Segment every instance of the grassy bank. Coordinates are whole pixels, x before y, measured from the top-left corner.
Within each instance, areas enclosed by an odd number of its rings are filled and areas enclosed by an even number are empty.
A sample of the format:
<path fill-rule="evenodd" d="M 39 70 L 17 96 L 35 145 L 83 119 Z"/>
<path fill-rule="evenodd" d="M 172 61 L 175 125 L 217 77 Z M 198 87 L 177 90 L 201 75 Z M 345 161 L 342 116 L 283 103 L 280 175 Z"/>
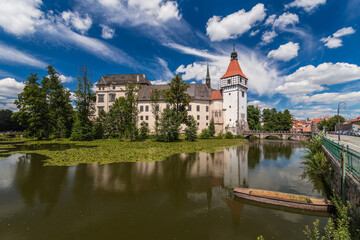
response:
<path fill-rule="evenodd" d="M 21 146 L 10 151 L 12 152 L 29 153 L 36 153 L 46 156 L 45 165 L 54 166 L 66 166 L 75 165 L 83 163 L 92 164 L 104 164 L 118 162 L 156 161 L 161 161 L 172 155 L 181 153 L 204 152 L 214 152 L 223 148 L 233 146 L 242 145 L 247 141 L 240 139 L 221 139 L 199 140 L 195 142 L 181 141 L 168 143 L 164 142 L 155 142 L 151 141 L 137 142 L 122 142 L 116 139 L 102 140 L 98 140 L 87 142 L 72 142 L 66 139 L 61 140 L 41 141 L 27 141 Z M 3 145 L 3 149 L 12 145 Z"/>

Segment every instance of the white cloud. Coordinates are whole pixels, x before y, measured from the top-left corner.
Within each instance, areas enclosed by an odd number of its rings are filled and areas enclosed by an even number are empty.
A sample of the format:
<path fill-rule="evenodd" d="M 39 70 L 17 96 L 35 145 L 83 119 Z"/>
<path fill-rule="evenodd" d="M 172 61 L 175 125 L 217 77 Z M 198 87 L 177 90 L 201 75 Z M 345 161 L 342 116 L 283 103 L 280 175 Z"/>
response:
<path fill-rule="evenodd" d="M 261 31 L 259 29 L 255 31 L 251 31 L 249 35 L 250 35 L 251 37 L 256 35 Z"/>
<path fill-rule="evenodd" d="M 329 48 L 335 48 L 340 47 L 344 44 L 342 44 L 342 40 L 340 37 L 347 35 L 354 34 L 355 32 L 355 30 L 351 27 L 346 27 L 348 28 L 343 28 L 339 30 L 330 36 L 326 38 L 322 38 L 319 40 L 325 43 L 324 45 Z"/>
<path fill-rule="evenodd" d="M 298 56 L 298 51 L 300 48 L 298 43 L 289 42 L 289 43 L 282 45 L 277 49 L 276 50 L 272 50 L 268 53 L 267 57 L 272 58 L 278 60 L 284 61 L 288 61 Z"/>
<path fill-rule="evenodd" d="M 325 98 L 329 100 L 334 101 L 341 98 L 342 100 L 344 94 L 336 93 L 322 93 L 310 96 L 310 94 L 314 92 L 326 90 L 325 85 L 334 85 L 354 81 L 360 79 L 360 67 L 354 64 L 344 63 L 337 62 L 339 63 L 322 63 L 316 67 L 312 65 L 305 66 L 300 68 L 293 73 L 285 77 L 285 83 L 277 87 L 275 91 L 285 95 L 296 102 L 302 101 L 306 102 L 315 101 L 321 102 Z M 331 95 L 334 99 L 329 98 Z M 345 95 L 350 97 L 352 95 Z"/>
<path fill-rule="evenodd" d="M 105 25 L 101 24 L 100 26 L 102 27 L 102 33 L 101 37 L 105 39 L 112 39 L 115 33 L 115 30 Z"/>
<path fill-rule="evenodd" d="M 206 27 L 206 31 L 208 36 L 209 36 L 211 41 L 219 41 L 227 39 L 236 38 L 241 35 L 248 31 L 254 26 L 265 18 L 266 14 L 266 10 L 263 4 L 259 3 L 252 8 L 248 13 L 243 9 L 229 15 L 223 18 L 218 16 L 214 16 L 208 20 Z"/>
<path fill-rule="evenodd" d="M 244 73 L 249 78 L 249 91 L 261 95 L 265 94 L 272 95 L 278 84 L 279 74 L 275 68 L 269 66 L 267 59 L 253 51 L 248 49 L 242 48 L 241 50 L 237 50 L 239 54 L 239 62 Z M 205 50 L 200 50 L 172 43 L 166 45 L 186 54 L 194 55 L 200 57 L 209 61 L 212 83 L 215 87 L 219 86 L 219 78 L 225 73 L 230 61 L 230 51 L 225 51 L 229 53 L 225 55 L 218 55 L 210 53 Z M 205 62 L 196 62 L 182 67 L 177 70 L 187 70 L 182 72 L 185 74 L 189 73 L 189 76 L 193 75 L 195 76 L 196 69 L 204 69 Z M 196 76 L 199 80 L 202 74 Z M 206 76 L 204 72 L 203 80 Z"/>
<path fill-rule="evenodd" d="M 21 93 L 24 87 L 24 83 L 16 81 L 14 78 L 3 78 L 5 79 L 0 79 L 0 97 L 13 97 L 11 98 L 17 97 L 18 94 Z M 2 100 L 0 100 L 0 101 L 4 101 Z"/>
<path fill-rule="evenodd" d="M 267 104 L 261 101 L 257 100 L 252 100 L 254 101 L 250 101 L 246 104 L 251 105 L 252 105 L 256 108 L 257 107 L 259 107 L 259 109 L 266 109 L 273 108 L 271 107 Z"/>
<path fill-rule="evenodd" d="M 310 103 L 314 102 L 323 103 L 337 103 L 342 101 L 349 102 L 359 102 L 360 96 L 360 91 L 356 91 L 358 92 L 341 93 L 335 92 L 330 92 L 317 94 L 310 96 L 304 96 L 299 100 L 301 101 Z"/>
<path fill-rule="evenodd" d="M 174 77 L 174 75 L 171 71 L 168 66 L 168 63 L 163 59 L 158 57 L 157 59 L 159 64 L 160 64 L 161 68 L 161 74 L 162 72 L 163 79 L 165 79 L 169 81 Z M 159 75 L 158 73 L 157 75 Z"/>
<path fill-rule="evenodd" d="M 86 14 L 84 18 L 81 17 L 79 13 L 80 12 L 74 12 L 74 13 L 69 10 L 61 13 L 61 16 L 66 26 L 70 26 L 77 30 L 78 31 L 83 34 L 89 30 L 92 24 L 92 21 L 90 17 Z"/>
<path fill-rule="evenodd" d="M 272 40 L 277 36 L 279 35 L 274 31 L 267 31 L 265 32 L 264 32 L 261 38 L 262 40 L 261 45 L 265 45 L 270 43 L 274 41 Z"/>
<path fill-rule="evenodd" d="M 298 15 L 291 13 L 288 12 L 284 13 L 276 18 L 276 15 L 272 15 L 266 20 L 265 25 L 271 25 L 276 28 L 276 27 L 283 28 L 287 27 L 289 25 L 294 25 L 297 23 L 299 23 L 299 19 Z"/>
<path fill-rule="evenodd" d="M 30 54 L 28 54 L 23 51 L 18 50 L 10 46 L 4 44 L 0 42 L 0 61 L 4 63 L 13 63 L 30 66 L 41 68 L 44 68 L 46 65 L 46 63 L 40 60 L 39 60 L 34 56 Z"/>
<path fill-rule="evenodd" d="M 44 15 L 39 8 L 42 4 L 42 0 L 18 0 L 14 1 L 8 0 L 2 0 L 0 10 L 0 26 L 7 32 L 18 36 L 26 34 L 31 34 L 35 32 L 35 27 L 38 20 Z"/>
<path fill-rule="evenodd" d="M 62 83 L 69 83 L 75 80 L 74 79 L 74 78 L 70 76 L 66 76 L 62 74 L 60 74 L 59 77 Z"/>
<path fill-rule="evenodd" d="M 307 12 L 310 12 L 315 9 L 320 5 L 326 4 L 326 0 L 296 0 L 290 3 L 285 5 L 285 9 L 293 7 L 302 8 Z"/>

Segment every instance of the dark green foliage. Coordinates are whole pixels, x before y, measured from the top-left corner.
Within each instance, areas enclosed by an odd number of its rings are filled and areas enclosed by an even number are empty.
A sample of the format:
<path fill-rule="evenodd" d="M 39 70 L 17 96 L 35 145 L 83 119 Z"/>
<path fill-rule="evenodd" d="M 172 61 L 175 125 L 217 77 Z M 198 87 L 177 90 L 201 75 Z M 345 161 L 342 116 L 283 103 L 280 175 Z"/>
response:
<path fill-rule="evenodd" d="M 251 140 L 255 140 L 260 138 L 255 135 L 251 135 L 249 138 Z"/>
<path fill-rule="evenodd" d="M 162 141 L 166 142 L 170 142 L 178 140 L 180 124 L 182 123 L 183 119 L 181 115 L 174 109 L 164 109 L 163 113 L 162 114 L 160 126 L 160 133 L 159 140 Z"/>
<path fill-rule="evenodd" d="M 215 136 L 215 127 L 214 120 L 215 119 L 211 118 L 210 123 L 208 129 L 210 136 L 213 137 Z"/>
<path fill-rule="evenodd" d="M 260 110 L 256 109 L 253 105 L 248 105 L 247 108 L 247 120 L 250 130 L 261 130 L 261 126 L 260 121 L 261 115 Z"/>
<path fill-rule="evenodd" d="M 319 130 L 323 130 L 323 127 L 326 126 L 326 131 L 335 131 L 335 127 L 337 123 L 338 125 L 338 121 L 339 119 L 341 124 L 342 123 L 346 120 L 345 119 L 344 117 L 340 115 L 339 117 L 336 115 L 327 120 L 328 121 L 324 120 L 319 123 L 318 128 Z"/>
<path fill-rule="evenodd" d="M 74 113 L 70 98 L 70 91 L 63 86 L 60 79 L 58 74 L 53 67 L 50 65 L 47 67 L 48 71 L 48 76 L 44 77 L 41 83 L 43 88 L 46 93 L 46 96 L 48 104 L 48 116 L 49 120 L 46 124 L 46 128 L 49 133 L 53 133 L 55 137 L 67 137 L 70 135 L 73 122 L 74 118 Z"/>
<path fill-rule="evenodd" d="M 18 95 L 18 99 L 14 102 L 19 110 L 19 111 L 12 116 L 18 119 L 18 123 L 25 129 L 24 135 L 28 137 L 38 137 L 36 138 L 49 137 L 46 135 L 47 131 L 46 127 L 48 124 L 48 108 L 46 100 L 46 92 L 43 90 L 38 82 L 39 78 L 36 74 L 31 73 L 31 75 L 27 78 L 23 92 Z"/>
<path fill-rule="evenodd" d="M 148 138 L 149 131 L 148 124 L 147 122 L 143 121 L 141 124 L 141 126 L 139 130 L 139 134 L 140 132 L 139 136 L 140 140 L 144 140 Z"/>
<path fill-rule="evenodd" d="M 208 129 L 204 129 L 201 131 L 200 138 L 203 139 L 210 139 L 211 137 L 211 135 Z"/>
<path fill-rule="evenodd" d="M 94 137 L 94 133 L 93 129 L 92 124 L 89 118 L 94 112 L 94 108 L 95 94 L 91 91 L 92 85 L 92 81 L 90 77 L 89 78 L 88 68 L 83 66 L 80 71 L 81 76 L 77 76 L 78 84 L 76 91 L 75 89 L 75 93 L 76 101 L 75 99 L 77 113 L 76 116 L 76 120 L 73 127 L 72 133 L 70 139 L 76 141 L 84 140 L 84 141 L 88 140 L 92 140 Z"/>
<path fill-rule="evenodd" d="M 161 91 L 160 91 L 157 89 L 153 89 L 152 93 L 151 94 L 151 101 L 152 113 L 154 117 L 154 134 L 156 141 L 159 137 L 159 130 L 161 113 L 159 103 L 161 95 Z"/>
<path fill-rule="evenodd" d="M 105 135 L 105 126 L 107 115 L 103 109 L 99 114 L 97 118 L 95 119 L 94 126 L 94 138 L 97 139 L 104 139 Z"/>
<path fill-rule="evenodd" d="M 0 132 L 11 131 L 21 131 L 22 129 L 22 128 L 18 123 L 16 118 L 11 116 L 13 115 L 13 112 L 10 110 L 0 110 Z"/>
<path fill-rule="evenodd" d="M 191 101 L 191 97 L 186 93 L 186 89 L 190 86 L 184 82 L 178 73 L 171 81 L 169 84 L 170 88 L 163 91 L 164 98 L 165 102 L 169 103 L 171 106 L 171 108 L 177 112 L 181 118 L 181 123 L 185 123 L 187 119 L 187 107 Z"/>
<path fill-rule="evenodd" d="M 263 112 L 263 119 L 264 123 L 263 130 L 268 131 L 289 131 L 292 127 L 292 117 L 289 111 L 287 109 L 283 112 L 279 112 L 274 108 L 270 109 L 264 109 Z"/>
<path fill-rule="evenodd" d="M 224 137 L 224 135 L 222 131 L 216 136 L 215 135 L 215 139 L 223 139 Z"/>
<path fill-rule="evenodd" d="M 225 134 L 224 138 L 227 139 L 233 139 L 234 137 L 234 135 L 229 131 L 228 130 Z"/>
<path fill-rule="evenodd" d="M 195 141 L 197 137 L 197 132 L 198 128 L 197 123 L 193 116 L 189 116 L 187 122 L 187 127 L 185 129 L 185 139 L 189 141 Z"/>
<path fill-rule="evenodd" d="M 236 135 L 235 138 L 238 139 L 243 139 L 246 138 L 242 135 Z"/>

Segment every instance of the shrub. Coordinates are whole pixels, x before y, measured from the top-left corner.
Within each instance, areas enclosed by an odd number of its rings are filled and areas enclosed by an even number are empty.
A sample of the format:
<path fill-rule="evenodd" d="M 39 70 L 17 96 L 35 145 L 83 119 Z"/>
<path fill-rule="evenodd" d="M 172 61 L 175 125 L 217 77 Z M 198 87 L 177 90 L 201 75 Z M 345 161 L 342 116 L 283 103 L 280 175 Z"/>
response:
<path fill-rule="evenodd" d="M 233 139 L 234 137 L 234 135 L 229 131 L 227 131 L 225 135 L 225 139 Z"/>
<path fill-rule="evenodd" d="M 141 140 L 145 140 L 148 136 L 149 132 L 148 123 L 147 123 L 143 121 L 141 124 L 140 128 L 139 132 L 140 130 L 139 139 Z"/>
<path fill-rule="evenodd" d="M 214 138 L 218 139 L 222 139 L 224 136 L 223 137 L 223 132 L 222 131 Z"/>
<path fill-rule="evenodd" d="M 235 138 L 239 139 L 243 139 L 246 138 L 242 135 L 236 135 L 236 137 Z"/>
<path fill-rule="evenodd" d="M 74 124 L 73 126 L 72 133 L 70 139 L 72 141 L 90 141 L 94 139 L 94 134 L 92 125 L 90 121 L 82 121 L 78 119 L 77 119 Z"/>
<path fill-rule="evenodd" d="M 210 139 L 211 137 L 211 135 L 208 129 L 203 129 L 200 135 L 200 138 L 203 139 Z"/>
<path fill-rule="evenodd" d="M 198 128 L 197 123 L 194 118 L 193 116 L 189 116 L 187 122 L 187 127 L 185 129 L 185 139 L 189 141 L 195 141 L 197 137 L 197 132 Z"/>

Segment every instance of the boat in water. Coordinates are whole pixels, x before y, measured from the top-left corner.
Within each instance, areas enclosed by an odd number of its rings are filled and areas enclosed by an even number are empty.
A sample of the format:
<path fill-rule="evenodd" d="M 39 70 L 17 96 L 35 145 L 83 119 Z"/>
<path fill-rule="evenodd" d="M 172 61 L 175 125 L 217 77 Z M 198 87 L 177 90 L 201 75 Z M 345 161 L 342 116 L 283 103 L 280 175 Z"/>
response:
<path fill-rule="evenodd" d="M 263 203 L 280 206 L 283 206 L 291 208 L 295 208 L 313 211 L 331 211 L 332 207 L 332 203 L 329 200 L 301 195 L 270 191 L 257 189 L 243 188 L 236 188 L 233 190 L 235 196 L 241 198 L 257 202 Z"/>

